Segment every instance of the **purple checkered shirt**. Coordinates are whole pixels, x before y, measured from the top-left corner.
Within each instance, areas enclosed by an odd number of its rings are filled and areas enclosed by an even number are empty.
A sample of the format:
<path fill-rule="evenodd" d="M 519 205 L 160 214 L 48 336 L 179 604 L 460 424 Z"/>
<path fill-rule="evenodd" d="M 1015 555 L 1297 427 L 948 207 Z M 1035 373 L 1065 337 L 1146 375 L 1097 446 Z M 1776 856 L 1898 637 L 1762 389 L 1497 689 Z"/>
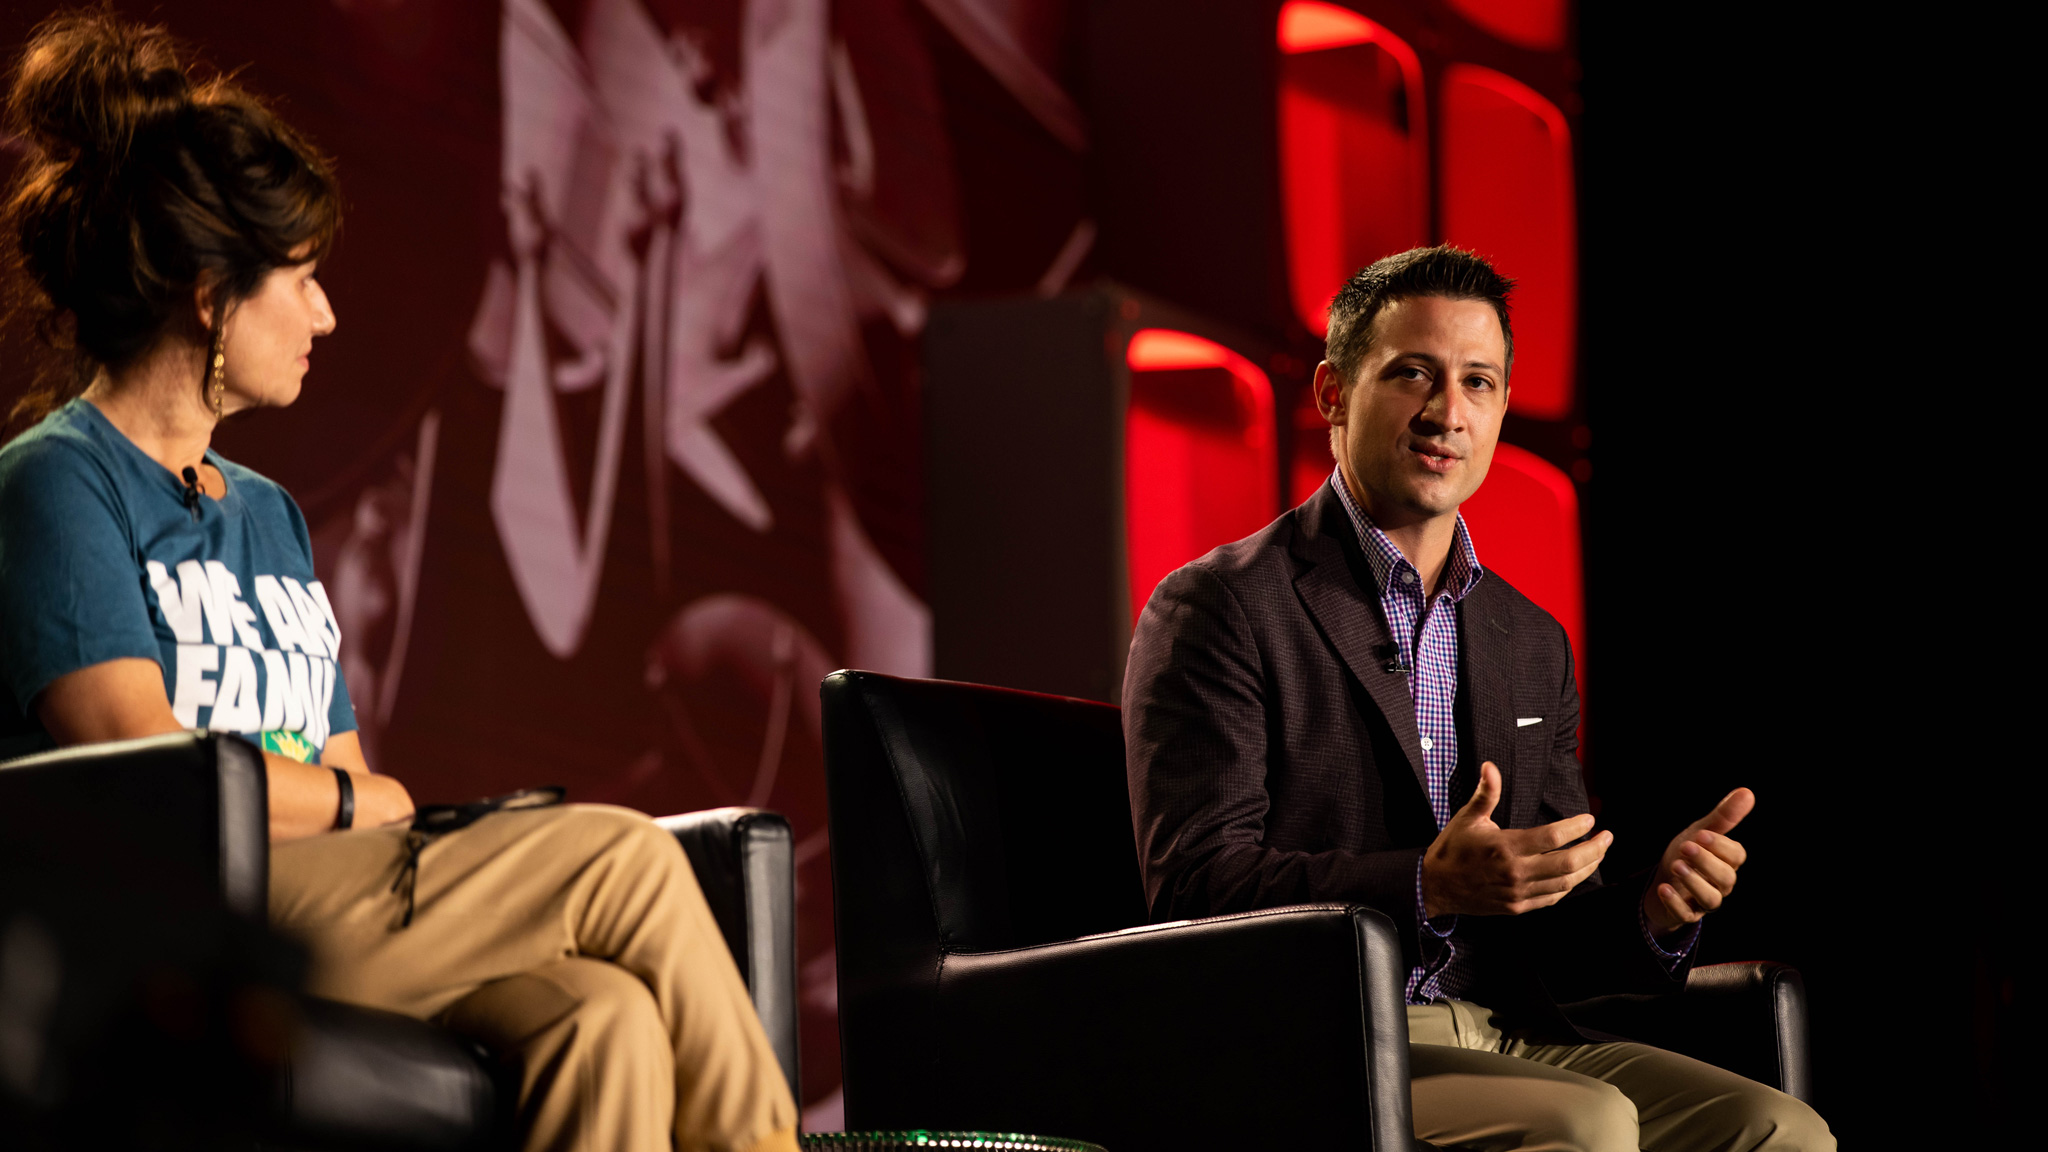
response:
<path fill-rule="evenodd" d="M 1462 515 L 1457 519 L 1454 540 L 1442 585 L 1433 600 L 1427 600 L 1416 569 L 1355 503 L 1338 468 L 1330 481 L 1355 528 L 1375 583 L 1386 623 L 1408 676 L 1424 758 L 1427 797 L 1439 830 L 1451 819 L 1451 792 L 1459 748 L 1454 711 L 1460 653 L 1454 608 L 1484 576 Z M 1456 935 L 1457 915 L 1425 918 L 1419 859 L 1416 874 L 1416 911 L 1423 962 L 1412 968 L 1405 988 L 1408 1002 L 1418 1005 L 1456 997 L 1469 987 L 1472 974 L 1472 947 Z M 1698 936 L 1696 924 L 1675 952 L 1660 945 L 1639 911 L 1643 937 L 1668 970 L 1689 954 Z"/>
<path fill-rule="evenodd" d="M 1455 606 L 1484 576 L 1462 515 L 1457 520 L 1453 545 L 1441 585 L 1433 600 L 1428 598 L 1416 569 L 1355 503 L 1339 469 L 1330 482 L 1358 533 L 1388 628 L 1404 667 L 1415 708 L 1424 762 L 1427 797 L 1439 830 L 1451 819 L 1451 790 L 1458 763 L 1459 744 L 1454 712 L 1460 655 Z M 1411 970 L 1405 989 L 1409 1003 L 1421 1004 L 1454 996 L 1469 983 L 1469 948 L 1461 950 L 1455 935 L 1457 916 L 1424 918 L 1420 860 L 1416 875 L 1416 908 L 1423 961 Z"/>

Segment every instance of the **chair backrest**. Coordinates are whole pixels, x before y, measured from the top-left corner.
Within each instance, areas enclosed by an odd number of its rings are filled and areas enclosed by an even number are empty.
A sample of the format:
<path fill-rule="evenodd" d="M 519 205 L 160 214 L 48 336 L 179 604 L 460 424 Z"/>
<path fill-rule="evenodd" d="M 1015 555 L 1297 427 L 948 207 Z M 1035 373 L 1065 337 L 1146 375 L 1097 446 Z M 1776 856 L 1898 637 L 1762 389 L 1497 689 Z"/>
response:
<path fill-rule="evenodd" d="M 1119 709 L 1100 703 L 976 685 L 841 670 L 826 679 L 821 688 L 842 985 L 849 974 L 958 951 L 989 951 L 1057 941 L 1144 924 L 1147 918 L 1131 823 Z"/>

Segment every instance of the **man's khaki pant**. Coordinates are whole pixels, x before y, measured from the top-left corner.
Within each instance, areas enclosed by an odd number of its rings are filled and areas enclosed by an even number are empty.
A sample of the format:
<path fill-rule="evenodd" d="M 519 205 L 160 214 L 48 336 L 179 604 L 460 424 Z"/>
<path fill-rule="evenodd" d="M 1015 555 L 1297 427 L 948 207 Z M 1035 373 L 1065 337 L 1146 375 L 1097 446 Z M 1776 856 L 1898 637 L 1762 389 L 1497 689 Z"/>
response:
<path fill-rule="evenodd" d="M 1808 1105 L 1777 1090 L 1688 1057 L 1636 1043 L 1532 1045 L 1494 1029 L 1490 1010 L 1462 1000 L 1408 1008 L 1414 1125 L 1417 1136 L 1430 1142 L 1475 1149 L 1565 1152 L 1834 1152 L 1837 1143 L 1824 1122 Z"/>
<path fill-rule="evenodd" d="M 311 991 L 329 998 L 440 1021 L 473 1037 L 518 1068 L 521 1078 L 520 1116 L 529 1150 L 795 1152 L 796 1107 L 731 956 L 678 843 L 642 815 L 615 807 L 573 806 L 499 812 L 429 844 L 418 863 L 415 919 L 403 928 L 404 896 L 391 891 L 405 857 L 403 827 L 343 832 L 274 846 L 269 901 L 274 925 L 305 943 L 312 952 Z"/>

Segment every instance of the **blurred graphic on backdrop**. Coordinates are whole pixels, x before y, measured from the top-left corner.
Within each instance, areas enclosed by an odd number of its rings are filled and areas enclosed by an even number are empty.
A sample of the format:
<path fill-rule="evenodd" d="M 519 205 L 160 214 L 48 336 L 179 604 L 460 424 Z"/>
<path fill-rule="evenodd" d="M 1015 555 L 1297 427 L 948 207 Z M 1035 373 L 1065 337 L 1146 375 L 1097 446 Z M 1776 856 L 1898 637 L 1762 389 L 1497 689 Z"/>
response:
<path fill-rule="evenodd" d="M 590 639 L 611 565 L 631 564 L 643 600 L 668 610 L 642 642 L 642 689 L 653 704 L 649 741 L 605 785 L 622 800 L 644 806 L 648 783 L 683 776 L 700 802 L 776 807 L 796 821 L 809 1126 L 835 1127 L 835 995 L 816 683 L 836 666 L 929 674 L 931 615 L 913 586 L 915 557 L 892 564 L 867 524 L 877 465 L 900 472 L 882 490 L 917 491 L 913 423 L 880 443 L 854 408 L 913 411 L 915 348 L 930 291 L 958 284 L 967 266 L 950 141 L 928 37 L 953 30 L 1037 103 L 1066 108 L 1068 133 L 1079 121 L 1000 19 L 1012 5 L 879 3 L 836 25 L 826 0 L 758 0 L 711 14 L 632 0 L 593 0 L 574 15 L 536 0 L 505 0 L 499 38 L 501 255 L 492 260 L 466 340 L 477 375 L 502 393 L 489 486 L 489 514 L 525 618 L 550 657 L 573 662 Z M 778 581 L 702 582 L 706 550 L 770 546 L 790 519 L 812 572 L 798 596 L 776 595 Z M 715 508 L 720 532 L 692 531 Z M 884 515 L 915 524 L 914 504 Z M 776 400 L 739 415 L 764 390 Z"/>

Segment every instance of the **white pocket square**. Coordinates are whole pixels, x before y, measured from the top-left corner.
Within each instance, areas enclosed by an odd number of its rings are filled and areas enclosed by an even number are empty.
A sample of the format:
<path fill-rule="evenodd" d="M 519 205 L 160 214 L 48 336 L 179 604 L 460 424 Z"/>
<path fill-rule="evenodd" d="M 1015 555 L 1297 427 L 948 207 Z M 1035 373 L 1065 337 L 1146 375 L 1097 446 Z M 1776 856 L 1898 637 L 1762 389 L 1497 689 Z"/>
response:
<path fill-rule="evenodd" d="M 1526 727 L 1538 724 L 1542 722 L 1542 717 L 1535 717 L 1531 718 L 1518 718 L 1516 722 L 1518 727 Z"/>

